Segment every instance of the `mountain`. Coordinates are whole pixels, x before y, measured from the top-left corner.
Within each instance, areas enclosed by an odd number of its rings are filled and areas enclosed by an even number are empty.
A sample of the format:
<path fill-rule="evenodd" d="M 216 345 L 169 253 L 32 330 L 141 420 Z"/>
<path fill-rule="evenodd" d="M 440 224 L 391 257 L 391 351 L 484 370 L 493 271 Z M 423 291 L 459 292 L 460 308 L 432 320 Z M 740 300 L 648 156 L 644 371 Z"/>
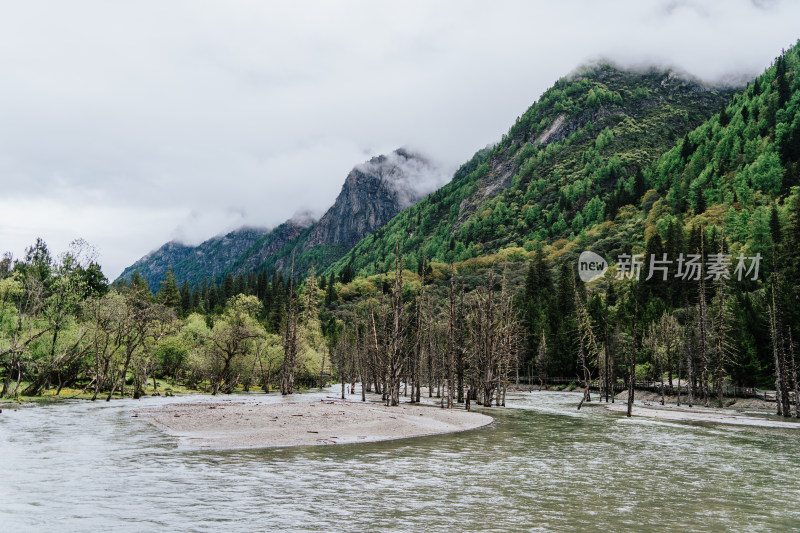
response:
<path fill-rule="evenodd" d="M 258 271 L 263 269 L 265 264 L 275 255 L 283 251 L 289 244 L 294 242 L 312 226 L 314 222 L 310 217 L 294 217 L 281 224 L 267 234 L 260 238 L 234 260 L 227 271 L 238 274 Z"/>
<path fill-rule="evenodd" d="M 405 211 L 356 246 L 330 269 L 339 273 L 348 263 L 357 272 L 368 275 L 388 268 L 394 257 L 395 240 L 401 241 L 407 266 L 414 270 L 421 260 L 424 246 L 426 258 L 442 262 L 459 261 L 516 246 L 530 251 L 542 243 L 574 238 L 600 222 L 613 219 L 621 207 L 633 202 L 644 193 L 645 172 L 660 155 L 671 148 L 685 135 L 718 112 L 735 92 L 732 88 L 710 87 L 667 70 L 629 71 L 605 64 L 586 68 L 556 82 L 517 121 L 493 148 L 479 151 L 455 173 L 452 181 L 413 207 Z M 620 248 L 621 242 L 607 244 L 612 249 Z"/>
<path fill-rule="evenodd" d="M 423 188 L 435 170 L 425 158 L 401 149 L 387 155 L 382 155 L 354 168 L 347 177 L 341 191 L 334 204 L 317 223 L 299 248 L 302 253 L 321 246 L 338 246 L 350 248 L 365 236 L 384 225 L 399 212 L 415 204 L 431 191 Z"/>
<path fill-rule="evenodd" d="M 180 263 L 195 247 L 174 241 L 170 241 L 159 248 L 149 253 L 124 270 L 120 275 L 118 280 L 123 280 L 130 281 L 135 271 L 139 271 L 140 275 L 147 281 L 149 288 L 158 287 L 158 283 L 164 279 L 168 267 Z"/>
<path fill-rule="evenodd" d="M 220 280 L 228 274 L 238 275 L 276 268 L 288 272 L 291 267 L 291 257 L 294 252 L 296 273 L 304 273 L 312 267 L 321 271 L 343 256 L 355 244 L 390 220 L 401 211 L 415 204 L 442 182 L 441 171 L 426 158 L 404 149 L 399 149 L 389 154 L 378 156 L 352 169 L 332 207 L 316 222 L 309 216 L 294 217 L 271 230 L 260 228 L 241 228 L 226 235 L 212 238 L 195 247 L 173 242 L 168 243 L 140 259 L 123 272 L 119 279 L 129 280 L 137 269 L 155 291 L 170 265 L 178 284 L 188 281 L 192 286 L 200 284 L 205 278 Z"/>
<path fill-rule="evenodd" d="M 536 101 L 494 146 L 480 150 L 456 172 L 449 183 L 400 213 L 362 240 L 324 272 L 327 285 L 320 321 L 330 326 L 338 319 L 351 325 L 367 301 L 391 286 L 380 273 L 394 270 L 396 243 L 401 243 L 406 270 L 402 301 L 410 305 L 424 293 L 432 324 L 447 325 L 451 290 L 459 286 L 469 293 L 493 279 L 488 271 L 501 269 L 505 295 L 514 294 L 513 308 L 520 313 L 520 369 L 573 379 L 583 371 L 615 381 L 629 373 L 652 381 L 681 377 L 693 384 L 695 399 L 710 404 L 712 390 L 722 406 L 724 385 L 776 387 L 784 415 L 788 415 L 800 322 L 800 46 L 787 51 L 749 85 L 738 88 L 710 87 L 667 71 L 625 71 L 606 64 L 583 69 L 559 81 Z M 374 174 L 369 183 L 386 178 L 378 159 L 369 173 L 355 168 L 329 216 L 302 229 L 278 251 L 257 257 L 252 264 L 285 266 L 293 251 L 297 267 L 324 265 L 331 251 L 367 226 L 356 215 L 373 202 L 359 197 L 378 198 L 380 188 L 365 187 L 360 174 Z M 280 332 L 286 292 L 285 277 L 240 276 L 231 283 L 195 291 L 181 311 L 218 310 L 237 289 L 255 295 L 263 302 L 270 332 Z M 600 279 L 583 283 L 575 268 L 582 250 L 597 253 L 610 266 Z M 642 254 L 641 276 L 621 277 L 622 254 Z M 480 293 L 463 299 L 474 303 L 491 301 Z M 386 212 L 400 205 L 395 196 Z M 693 273 L 687 258 L 697 259 Z"/>
<path fill-rule="evenodd" d="M 186 280 L 192 285 L 203 281 L 204 276 L 213 278 L 227 272 L 233 260 L 263 237 L 269 234 L 269 230 L 262 228 L 243 227 L 229 233 L 211 238 L 194 247 L 172 241 L 143 257 L 125 269 L 118 279 L 129 281 L 137 269 L 140 275 L 147 281 L 149 287 L 156 293 L 168 267 L 171 266 L 176 279 L 180 285 Z"/>
<path fill-rule="evenodd" d="M 399 149 L 389 154 L 378 156 L 353 168 L 348 175 L 334 204 L 318 221 L 276 253 L 259 255 L 264 258 L 259 262 L 252 258 L 259 252 L 254 248 L 237 261 L 232 270 L 233 275 L 273 268 L 286 272 L 290 271 L 292 252 L 295 260 L 294 268 L 296 273 L 303 274 L 313 267 L 318 273 L 342 257 L 357 243 L 385 224 L 403 210 L 417 203 L 443 181 L 442 171 L 424 157 L 404 149 Z"/>

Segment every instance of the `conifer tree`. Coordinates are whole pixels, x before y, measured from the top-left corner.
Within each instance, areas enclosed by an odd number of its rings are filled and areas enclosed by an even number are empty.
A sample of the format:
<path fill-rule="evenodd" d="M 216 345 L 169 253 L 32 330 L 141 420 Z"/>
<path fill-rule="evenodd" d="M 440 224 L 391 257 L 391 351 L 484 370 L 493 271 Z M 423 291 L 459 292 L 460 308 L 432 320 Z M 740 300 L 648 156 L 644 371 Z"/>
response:
<path fill-rule="evenodd" d="M 259 272 L 257 279 L 256 295 L 258 299 L 264 302 L 266 298 L 266 294 L 268 287 L 268 279 L 266 269 Z"/>
<path fill-rule="evenodd" d="M 247 286 L 246 279 L 245 275 L 239 275 L 234 278 L 232 295 L 247 294 Z"/>
<path fill-rule="evenodd" d="M 335 278 L 333 273 L 331 272 L 330 279 L 327 283 L 325 298 L 325 306 L 330 307 L 332 303 L 336 300 Z M 325 279 L 324 274 L 321 279 Z"/>
<path fill-rule="evenodd" d="M 639 285 L 644 297 L 641 301 L 647 301 L 653 298 L 664 298 L 666 295 L 666 285 L 670 278 L 669 273 L 666 274 L 666 282 L 664 279 L 664 272 L 658 269 L 664 266 L 663 262 L 665 251 L 660 235 L 656 231 L 647 241 L 642 276 L 642 281 Z"/>
<path fill-rule="evenodd" d="M 188 281 L 184 281 L 183 285 L 181 286 L 180 293 L 180 305 L 181 313 L 184 317 L 188 314 L 191 309 L 191 304 L 192 298 L 191 289 Z"/>
<path fill-rule="evenodd" d="M 683 160 L 686 161 L 690 158 L 694 151 L 694 147 L 691 142 L 689 138 L 688 133 L 686 133 L 682 142 L 680 155 Z"/>
<path fill-rule="evenodd" d="M 352 258 L 344 267 L 341 271 L 339 275 L 339 280 L 342 284 L 346 284 L 351 282 L 354 278 L 354 274 L 352 264 Z"/>
<path fill-rule="evenodd" d="M 773 204 L 771 211 L 770 222 L 770 231 L 773 243 L 778 246 L 782 243 L 782 236 L 780 220 L 777 205 Z"/>
<path fill-rule="evenodd" d="M 730 116 L 729 116 L 725 107 L 724 106 L 719 115 L 719 122 L 721 126 L 726 127 L 727 127 L 730 122 Z"/>
<path fill-rule="evenodd" d="M 226 301 L 232 297 L 235 293 L 234 280 L 232 274 L 228 273 L 223 282 L 221 287 L 223 300 Z"/>
<path fill-rule="evenodd" d="M 176 283 L 175 279 L 170 266 L 167 269 L 164 280 L 161 282 L 159 291 L 157 297 L 157 302 L 167 307 L 175 310 L 179 310 L 181 305 L 181 295 Z"/>
<path fill-rule="evenodd" d="M 297 327 L 298 318 L 297 303 L 294 293 L 294 254 L 292 254 L 292 258 L 288 293 L 286 307 L 286 316 L 283 348 L 284 346 L 284 357 L 281 378 L 281 391 L 282 395 L 288 395 L 293 393 L 298 350 Z"/>
<path fill-rule="evenodd" d="M 783 108 L 789 100 L 791 95 L 789 85 L 786 76 L 786 64 L 785 57 L 781 54 L 776 63 L 777 98 L 778 96 L 777 107 L 778 109 Z"/>
<path fill-rule="evenodd" d="M 131 279 L 130 286 L 131 289 L 140 290 L 149 290 L 146 279 L 142 277 L 137 268 L 134 272 Z"/>
<path fill-rule="evenodd" d="M 706 201 L 702 191 L 698 191 L 695 206 L 695 214 L 703 214 L 706 210 Z"/>
<path fill-rule="evenodd" d="M 684 252 L 684 234 L 683 225 L 679 222 L 671 219 L 667 232 L 667 238 L 664 244 L 664 250 L 667 254 L 668 259 L 672 261 L 676 261 L 680 254 Z M 677 307 L 681 306 L 685 299 L 685 295 L 688 289 L 687 284 L 679 278 L 675 277 L 674 273 L 668 274 L 668 298 L 669 302 L 672 307 Z"/>
<path fill-rule="evenodd" d="M 634 179 L 633 190 L 634 200 L 637 201 L 641 199 L 644 195 L 646 191 L 646 187 L 643 172 L 638 168 Z"/>

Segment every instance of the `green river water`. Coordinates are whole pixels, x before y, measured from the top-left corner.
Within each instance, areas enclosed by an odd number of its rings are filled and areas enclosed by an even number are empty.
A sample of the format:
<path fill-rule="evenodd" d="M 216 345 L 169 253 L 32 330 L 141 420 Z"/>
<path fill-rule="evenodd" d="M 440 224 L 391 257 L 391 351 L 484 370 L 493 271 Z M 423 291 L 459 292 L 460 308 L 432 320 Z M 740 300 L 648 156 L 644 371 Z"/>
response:
<path fill-rule="evenodd" d="M 492 426 L 468 432 L 378 443 L 254 450 L 189 451 L 132 413 L 135 409 L 196 398 L 151 398 L 105 402 L 71 401 L 4 409 L 0 417 L 0 531 L 618 531 L 723 531 L 786 531 L 800 528 L 800 431 L 670 422 L 639 418 L 629 419 L 594 406 L 576 412 L 577 394 L 534 391 L 510 396 L 507 407 L 481 410 L 496 418 Z M 312 401 L 333 393 L 329 391 L 294 396 Z M 268 402 L 284 401 L 277 395 L 246 396 Z"/>

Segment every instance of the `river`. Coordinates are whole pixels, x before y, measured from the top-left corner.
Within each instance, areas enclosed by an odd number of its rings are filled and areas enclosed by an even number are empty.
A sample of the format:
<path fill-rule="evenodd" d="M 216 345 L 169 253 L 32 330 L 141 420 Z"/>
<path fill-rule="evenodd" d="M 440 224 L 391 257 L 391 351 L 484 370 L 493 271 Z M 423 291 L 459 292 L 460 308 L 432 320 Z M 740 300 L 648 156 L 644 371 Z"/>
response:
<path fill-rule="evenodd" d="M 468 432 L 378 443 L 251 450 L 191 451 L 178 447 L 175 440 L 132 414 L 138 408 L 198 398 L 150 398 L 104 402 L 72 401 L 4 409 L 0 417 L 0 531 L 409 531 L 648 530 L 786 530 L 800 528 L 800 432 L 626 418 L 593 406 L 576 412 L 576 393 L 536 392 L 511 395 L 507 407 L 483 410 L 497 419 L 492 426 Z M 312 401 L 327 395 L 323 392 L 299 395 Z M 278 395 L 259 395 L 262 401 L 282 402 Z"/>

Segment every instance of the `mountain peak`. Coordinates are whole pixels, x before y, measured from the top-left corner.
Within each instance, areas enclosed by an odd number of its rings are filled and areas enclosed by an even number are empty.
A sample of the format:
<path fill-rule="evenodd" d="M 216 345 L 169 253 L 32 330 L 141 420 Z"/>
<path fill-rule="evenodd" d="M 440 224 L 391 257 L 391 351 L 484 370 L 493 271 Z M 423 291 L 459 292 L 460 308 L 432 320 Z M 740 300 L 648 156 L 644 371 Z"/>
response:
<path fill-rule="evenodd" d="M 348 175 L 334 205 L 326 212 L 312 231 L 302 249 L 307 250 L 320 245 L 352 247 L 360 240 L 384 225 L 399 212 L 415 204 L 434 190 L 446 179 L 443 172 L 426 158 L 401 147 L 389 154 L 374 157 L 364 163 L 355 166 Z"/>

